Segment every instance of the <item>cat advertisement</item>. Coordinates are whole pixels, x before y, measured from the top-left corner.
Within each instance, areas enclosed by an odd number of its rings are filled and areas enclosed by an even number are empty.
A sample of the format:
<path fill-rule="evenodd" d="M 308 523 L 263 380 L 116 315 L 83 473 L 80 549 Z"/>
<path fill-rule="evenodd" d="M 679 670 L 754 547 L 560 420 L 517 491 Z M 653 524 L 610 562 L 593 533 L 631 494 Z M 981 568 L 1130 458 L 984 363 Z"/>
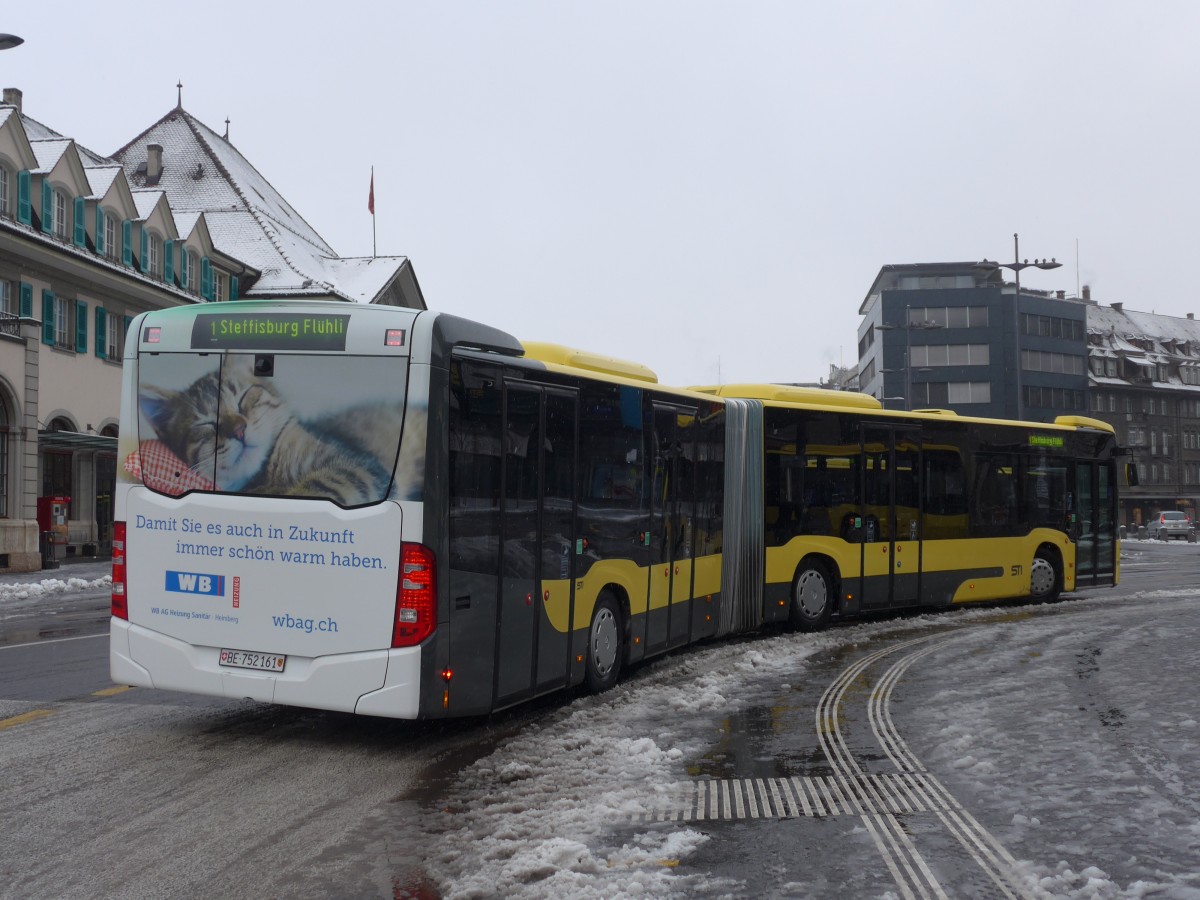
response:
<path fill-rule="evenodd" d="M 331 500 L 343 507 L 358 507 L 389 499 L 419 499 L 423 461 L 425 409 L 410 409 L 408 443 L 414 459 L 400 460 L 403 485 L 394 482 L 405 410 L 407 360 L 403 357 L 333 356 L 239 353 L 215 354 L 165 353 L 142 356 L 139 362 L 137 447 L 123 453 L 122 481 L 142 483 L 158 492 L 175 497 L 193 490 Z"/>

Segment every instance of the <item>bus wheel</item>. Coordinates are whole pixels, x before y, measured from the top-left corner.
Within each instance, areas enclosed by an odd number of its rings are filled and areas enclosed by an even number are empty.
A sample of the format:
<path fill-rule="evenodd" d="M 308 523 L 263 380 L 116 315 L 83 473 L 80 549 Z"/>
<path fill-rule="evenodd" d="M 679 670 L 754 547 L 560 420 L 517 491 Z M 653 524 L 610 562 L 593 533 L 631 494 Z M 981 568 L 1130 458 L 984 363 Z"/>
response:
<path fill-rule="evenodd" d="M 1061 581 L 1059 577 L 1058 567 L 1045 551 L 1040 551 L 1035 555 L 1031 568 L 1031 581 L 1030 590 L 1032 599 L 1041 602 L 1053 602 L 1058 599 Z"/>
<path fill-rule="evenodd" d="M 833 581 L 825 565 L 815 559 L 807 559 L 801 562 L 794 584 L 793 597 L 789 613 L 791 624 L 799 630 L 807 632 L 816 631 L 823 627 L 831 616 L 833 604 Z"/>
<path fill-rule="evenodd" d="M 609 689 L 617 682 L 621 668 L 623 652 L 623 632 L 618 604 L 610 592 L 604 590 L 598 598 L 589 629 L 585 679 L 587 688 L 595 694 Z"/>

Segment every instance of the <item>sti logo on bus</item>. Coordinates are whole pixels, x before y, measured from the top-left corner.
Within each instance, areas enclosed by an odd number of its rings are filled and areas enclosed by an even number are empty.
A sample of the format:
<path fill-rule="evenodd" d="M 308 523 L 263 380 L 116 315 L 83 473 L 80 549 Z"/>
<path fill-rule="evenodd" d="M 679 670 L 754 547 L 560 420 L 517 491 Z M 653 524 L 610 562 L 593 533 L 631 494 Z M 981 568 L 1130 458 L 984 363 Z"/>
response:
<path fill-rule="evenodd" d="M 167 571 L 166 578 L 165 590 L 173 592 L 196 594 L 218 597 L 223 596 L 225 576 L 221 575 Z"/>

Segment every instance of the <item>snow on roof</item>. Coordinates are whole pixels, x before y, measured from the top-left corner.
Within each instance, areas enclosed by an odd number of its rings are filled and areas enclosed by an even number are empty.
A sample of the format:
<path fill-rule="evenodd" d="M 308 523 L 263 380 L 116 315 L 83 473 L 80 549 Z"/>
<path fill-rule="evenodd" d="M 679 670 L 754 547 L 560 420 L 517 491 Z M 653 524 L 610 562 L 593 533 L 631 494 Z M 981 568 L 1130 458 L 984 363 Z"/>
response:
<path fill-rule="evenodd" d="M 22 125 L 27 137 L 30 142 L 45 140 L 69 140 L 63 135 L 23 113 L 20 113 Z M 108 165 L 114 163 L 111 158 L 103 157 L 75 141 L 76 150 L 79 154 L 84 165 Z"/>
<path fill-rule="evenodd" d="M 113 155 L 124 167 L 132 184 L 165 190 L 175 214 L 203 211 L 214 245 L 224 253 L 245 262 L 263 273 L 243 295 L 247 297 L 287 294 L 331 294 L 360 302 L 370 302 L 388 285 L 406 262 L 404 257 L 386 257 L 346 264 L 309 224 L 228 141 L 181 108 L 176 108 Z M 162 174 L 152 185 L 146 173 L 147 144 L 162 145 Z"/>
<path fill-rule="evenodd" d="M 1114 332 L 1126 339 L 1156 340 L 1163 342 L 1171 340 L 1184 340 L 1200 344 L 1200 321 L 1181 317 L 1102 306 L 1088 306 L 1086 312 L 1088 329 L 1093 332 L 1105 334 Z"/>
<path fill-rule="evenodd" d="M 122 170 L 119 165 L 113 165 L 84 168 L 92 192 L 89 199 L 101 199 L 107 194 L 116 178 Z"/>
<path fill-rule="evenodd" d="M 30 144 L 38 163 L 38 169 L 34 170 L 34 174 L 47 174 L 53 170 L 71 143 L 70 139 L 60 138 L 53 139 L 41 139 L 31 140 Z"/>
<path fill-rule="evenodd" d="M 179 211 L 172 208 L 172 212 L 177 232 L 182 239 L 186 239 L 195 227 L 197 222 L 203 213 L 197 210 Z"/>
<path fill-rule="evenodd" d="M 151 215 L 165 193 L 160 190 L 134 190 L 132 194 L 138 213 L 140 219 L 144 219 Z"/>

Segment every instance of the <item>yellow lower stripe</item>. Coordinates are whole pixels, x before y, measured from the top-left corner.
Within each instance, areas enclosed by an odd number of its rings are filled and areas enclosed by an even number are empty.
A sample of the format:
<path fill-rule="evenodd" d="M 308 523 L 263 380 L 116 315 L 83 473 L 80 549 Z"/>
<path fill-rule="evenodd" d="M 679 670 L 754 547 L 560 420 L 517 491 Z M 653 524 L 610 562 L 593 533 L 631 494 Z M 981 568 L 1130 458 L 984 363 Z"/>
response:
<path fill-rule="evenodd" d="M 0 730 L 27 723 L 51 715 L 53 711 L 51 710 L 39 709 L 20 714 L 6 719 L 0 720 Z"/>
<path fill-rule="evenodd" d="M 92 696 L 99 697 L 107 697 L 116 695 L 132 689 L 132 687 L 128 685 L 119 685 L 97 691 L 92 693 Z"/>

